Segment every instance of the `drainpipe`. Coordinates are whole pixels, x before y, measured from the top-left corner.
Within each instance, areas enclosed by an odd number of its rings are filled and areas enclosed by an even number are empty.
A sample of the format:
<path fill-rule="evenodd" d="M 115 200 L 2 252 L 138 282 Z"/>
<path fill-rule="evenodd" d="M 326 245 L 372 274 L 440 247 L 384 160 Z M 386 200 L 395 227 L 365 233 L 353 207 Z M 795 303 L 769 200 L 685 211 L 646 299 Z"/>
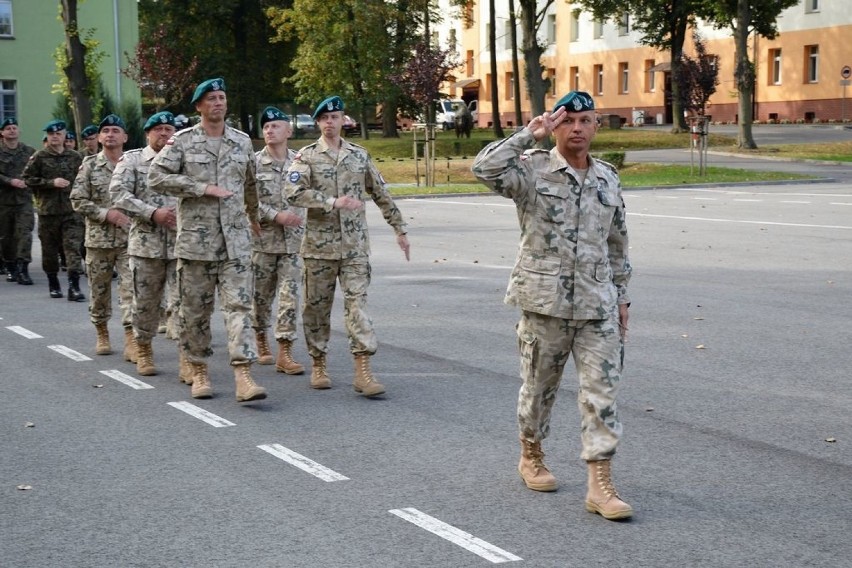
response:
<path fill-rule="evenodd" d="M 120 52 L 119 29 L 118 0 L 113 0 L 113 7 L 114 49 L 115 65 L 116 87 L 116 97 L 119 104 L 120 104 L 122 99 L 121 78 L 121 73 L 120 60 L 121 56 Z"/>

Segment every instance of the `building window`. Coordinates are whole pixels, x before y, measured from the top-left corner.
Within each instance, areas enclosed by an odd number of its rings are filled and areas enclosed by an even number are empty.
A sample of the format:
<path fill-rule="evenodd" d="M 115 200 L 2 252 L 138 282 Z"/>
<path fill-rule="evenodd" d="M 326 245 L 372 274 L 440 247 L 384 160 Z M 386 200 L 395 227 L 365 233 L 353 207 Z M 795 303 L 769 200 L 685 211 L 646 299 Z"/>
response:
<path fill-rule="evenodd" d="M 491 96 L 492 82 L 492 76 L 489 72 L 488 74 L 486 74 L 482 97 L 490 100 Z"/>
<path fill-rule="evenodd" d="M 11 0 L 0 0 L 0 37 L 13 37 L 13 25 L 12 4 Z"/>
<path fill-rule="evenodd" d="M 781 85 L 781 72 L 782 50 L 780 49 L 769 49 L 769 71 L 768 84 L 773 85 Z"/>
<path fill-rule="evenodd" d="M 17 117 L 16 83 L 14 80 L 2 80 L 0 83 L 0 121 L 4 120 L 7 118 Z"/>
<path fill-rule="evenodd" d="M 604 22 L 601 20 L 595 19 L 593 23 L 593 39 L 599 39 L 603 37 Z"/>
<path fill-rule="evenodd" d="M 594 75 L 596 83 L 595 86 L 595 91 L 597 95 L 603 95 L 603 82 L 604 78 L 603 69 L 603 65 L 597 64 L 599 65 L 594 65 Z"/>
<path fill-rule="evenodd" d="M 556 14 L 551 14 L 547 16 L 547 28 L 546 26 L 547 40 L 548 44 L 552 44 L 556 43 Z"/>
<path fill-rule="evenodd" d="M 580 10 L 574 10 L 571 12 L 570 27 L 570 41 L 575 42 L 579 40 L 579 29 L 580 27 L 579 22 Z"/>
<path fill-rule="evenodd" d="M 556 96 L 557 91 L 556 90 L 556 68 L 548 68 L 548 78 L 550 82 L 548 92 L 549 96 Z"/>
<path fill-rule="evenodd" d="M 431 35 L 431 45 L 434 49 L 435 48 L 439 47 L 440 43 L 440 36 L 438 31 L 433 31 Z"/>
<path fill-rule="evenodd" d="M 512 50 L 512 29 L 510 20 L 506 20 L 504 27 L 504 34 L 503 41 L 504 49 L 508 50 Z"/>
<path fill-rule="evenodd" d="M 819 12 L 820 8 L 819 4 L 819 0 L 805 0 L 805 12 L 810 13 Z"/>
<path fill-rule="evenodd" d="M 620 79 L 619 92 L 622 94 L 627 94 L 629 91 L 629 64 L 626 62 L 619 62 L 619 75 Z"/>
<path fill-rule="evenodd" d="M 570 72 L 571 90 L 578 91 L 580 90 L 579 77 L 579 67 L 570 67 Z"/>
<path fill-rule="evenodd" d="M 514 96 L 514 76 L 512 72 L 507 72 L 505 75 L 505 100 L 513 100 Z"/>
<path fill-rule="evenodd" d="M 650 93 L 655 92 L 655 82 L 656 72 L 651 70 L 655 65 L 655 60 L 651 59 L 647 59 L 644 63 L 645 75 L 645 91 Z"/>
<path fill-rule="evenodd" d="M 468 50 L 466 60 L 466 71 L 468 77 L 472 77 L 475 72 L 475 67 L 474 50 Z"/>
<path fill-rule="evenodd" d="M 630 30 L 630 17 L 628 13 L 624 13 L 619 20 L 619 35 L 622 36 L 629 34 Z"/>
<path fill-rule="evenodd" d="M 811 45 L 809 46 L 805 46 L 806 60 L 806 82 L 811 83 L 817 83 L 819 78 L 819 49 L 818 45 Z"/>
<path fill-rule="evenodd" d="M 491 26 L 490 22 L 486 24 L 485 29 L 485 44 L 486 48 L 485 50 L 487 53 L 490 49 L 491 35 Z M 495 39 L 495 45 L 496 43 L 496 37 Z"/>
<path fill-rule="evenodd" d="M 455 53 L 457 48 L 457 37 L 455 28 L 451 28 L 449 31 L 449 35 L 448 44 L 450 50 Z"/>

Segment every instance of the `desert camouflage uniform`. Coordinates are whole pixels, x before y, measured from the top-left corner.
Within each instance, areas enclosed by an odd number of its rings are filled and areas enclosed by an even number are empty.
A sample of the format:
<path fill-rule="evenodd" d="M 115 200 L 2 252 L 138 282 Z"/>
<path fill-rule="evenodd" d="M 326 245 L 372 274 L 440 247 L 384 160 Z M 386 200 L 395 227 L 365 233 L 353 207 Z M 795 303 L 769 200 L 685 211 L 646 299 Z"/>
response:
<path fill-rule="evenodd" d="M 297 337 L 297 322 L 299 303 L 299 282 L 302 277 L 303 264 L 299 253 L 305 226 L 285 227 L 275 223 L 274 218 L 280 212 L 285 211 L 305 217 L 305 209 L 289 206 L 283 192 L 283 178 L 296 152 L 289 150 L 285 161 L 275 161 L 265 148 L 256 154 L 257 177 L 261 233 L 253 241 L 252 263 L 255 281 L 254 302 L 252 314 L 254 330 L 264 331 L 268 328 L 273 303 L 277 295 L 278 305 L 274 333 L 276 341 L 294 341 Z"/>
<path fill-rule="evenodd" d="M 371 274 L 369 237 L 365 210 L 350 211 L 333 208 L 335 198 L 347 195 L 363 201 L 370 197 L 381 210 L 385 219 L 398 236 L 406 232 L 402 216 L 385 187 L 385 183 L 365 149 L 344 140 L 336 159 L 322 139 L 302 149 L 288 170 L 285 191 L 289 204 L 308 208 L 306 230 L 301 251 L 305 264 L 303 322 L 309 354 L 315 358 L 327 352 L 330 333 L 330 318 L 336 283 L 339 278 L 344 298 L 344 318 L 349 338 L 349 347 L 353 354 L 374 354 L 377 349 L 377 341 L 371 320 L 366 312 L 367 294 Z"/>
<path fill-rule="evenodd" d="M 35 224 L 32 192 L 30 188 L 17 188 L 11 185 L 12 179 L 22 179 L 22 173 L 30 157 L 36 151 L 31 147 L 20 142 L 13 151 L 0 140 L 0 241 L 2 241 L 2 258 L 7 262 L 23 261 L 27 264 L 31 262 L 32 234 Z"/>
<path fill-rule="evenodd" d="M 523 384 L 519 393 L 518 414 L 521 438 L 538 443 L 548 435 L 551 412 L 566 361 L 573 354 L 579 381 L 578 403 L 582 419 L 582 459 L 603 460 L 613 456 L 622 431 L 615 400 L 623 366 L 623 346 L 618 323 L 618 304 L 628 304 L 627 287 L 631 272 L 629 260 L 625 208 L 618 174 L 612 165 L 591 158 L 585 183 L 555 148 L 551 151 L 531 149 L 535 141 L 529 130 L 525 129 L 506 139 L 488 145 L 477 157 L 472 168 L 477 178 L 497 193 L 515 201 L 521 229 L 521 240 L 517 260 L 511 275 L 505 301 L 522 309 L 518 332 Z"/>
<path fill-rule="evenodd" d="M 59 250 L 64 250 L 68 273 L 78 273 L 82 272 L 81 251 L 84 234 L 84 224 L 81 216 L 73 210 L 70 199 L 70 194 L 74 181 L 82 162 L 82 157 L 77 151 L 65 149 L 62 153 L 57 153 L 49 148 L 36 151 L 31 157 L 23 173 L 23 179 L 33 192 L 36 211 L 38 215 L 38 233 L 42 251 L 42 268 L 46 274 L 55 274 L 59 272 Z M 52 182 L 57 178 L 64 178 L 73 184 L 64 189 L 57 189 Z"/>
<path fill-rule="evenodd" d="M 124 210 L 132 219 L 128 240 L 128 250 L 133 287 L 132 321 L 136 338 L 146 345 L 157 334 L 161 305 L 167 289 L 166 314 L 177 314 L 178 294 L 176 275 L 176 257 L 174 252 L 176 231 L 153 222 L 152 217 L 157 208 L 177 208 L 177 198 L 154 192 L 147 188 L 147 177 L 150 166 L 157 153 L 149 145 L 144 148 L 125 152 L 115 169 L 109 189 L 114 205 Z"/>
<path fill-rule="evenodd" d="M 210 318 L 214 308 L 217 285 L 228 336 L 229 357 L 232 365 L 252 363 L 257 359 L 256 339 L 251 323 L 251 309 L 253 293 L 253 278 L 251 268 L 251 237 L 250 224 L 258 221 L 258 204 L 255 174 L 255 158 L 250 139 L 245 133 L 226 126 L 222 139 L 210 140 L 199 124 L 175 134 L 153 160 L 149 170 L 148 185 L 151 190 L 178 198 L 176 246 L 178 288 L 181 301 L 181 346 L 189 361 L 201 363 L 213 353 L 211 347 Z M 204 195 L 205 188 L 211 183 L 235 193 L 230 197 L 221 199 Z"/>
<path fill-rule="evenodd" d="M 95 155 L 86 157 L 75 180 L 71 194 L 71 202 L 74 209 L 84 217 L 86 225 L 85 239 L 87 272 L 90 291 L 89 313 L 92 324 L 107 322 L 112 314 L 112 279 L 114 269 L 119 273 L 118 292 L 122 326 L 126 328 L 131 326 L 132 285 L 127 248 L 127 230 L 107 222 L 106 215 L 110 208 L 114 207 L 110 197 L 109 188 L 115 166 L 102 151 Z"/>

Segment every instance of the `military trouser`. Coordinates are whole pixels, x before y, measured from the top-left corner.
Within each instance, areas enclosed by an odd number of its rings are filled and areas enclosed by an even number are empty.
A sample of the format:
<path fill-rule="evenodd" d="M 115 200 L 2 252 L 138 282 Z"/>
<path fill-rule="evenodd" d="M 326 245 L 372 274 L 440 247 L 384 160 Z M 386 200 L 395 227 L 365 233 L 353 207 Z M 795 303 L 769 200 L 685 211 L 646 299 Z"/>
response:
<path fill-rule="evenodd" d="M 617 411 L 616 398 L 623 365 L 623 346 L 616 313 L 606 320 L 570 320 L 524 311 L 517 327 L 519 342 L 522 385 L 520 390 L 517 410 L 521 438 L 533 442 L 540 442 L 549 434 L 551 413 L 567 359 L 573 355 L 579 381 L 578 402 L 581 418 L 582 460 L 609 459 L 615 452 L 622 430 Z"/>
<path fill-rule="evenodd" d="M 32 202 L 18 205 L 0 205 L 0 240 L 2 240 L 2 256 L 4 261 L 9 262 L 22 261 L 28 264 L 32 261 L 31 252 L 35 220 Z"/>
<path fill-rule="evenodd" d="M 254 275 L 254 302 L 252 311 L 253 327 L 258 331 L 265 331 L 268 327 L 273 303 L 277 295 L 278 304 L 274 330 L 275 340 L 294 341 L 297 337 L 297 322 L 299 303 L 300 281 L 302 277 L 303 262 L 298 254 L 273 254 L 254 251 L 252 255 L 252 264 Z"/>
<path fill-rule="evenodd" d="M 303 322 L 305 337 L 309 353 L 313 357 L 317 357 L 327 352 L 330 333 L 330 319 L 336 284 L 339 278 L 344 299 L 344 320 L 349 340 L 350 351 L 354 354 L 374 354 L 377 349 L 377 341 L 373 328 L 373 324 L 366 311 L 367 293 L 371 275 L 371 269 L 368 259 L 362 258 L 333 260 L 305 258 Z"/>
<path fill-rule="evenodd" d="M 129 261 L 133 287 L 132 323 L 137 340 L 147 344 L 156 336 L 158 329 L 162 304 L 165 296 L 166 313 L 175 314 L 178 306 L 178 292 L 176 270 L 177 260 L 131 256 Z"/>
<path fill-rule="evenodd" d="M 66 265 L 68 272 L 82 273 L 81 250 L 85 229 L 83 219 L 79 214 L 73 212 L 64 214 L 53 215 L 49 214 L 38 214 L 38 235 L 41 243 L 42 257 L 42 268 L 46 274 L 55 274 L 59 272 L 59 253 L 64 250 Z"/>
<path fill-rule="evenodd" d="M 212 354 L 210 321 L 215 305 L 215 294 L 218 286 L 220 306 L 224 316 L 228 340 L 229 359 L 232 365 L 252 363 L 257 359 L 256 339 L 251 324 L 251 309 L 253 293 L 253 275 L 248 257 L 224 261 L 205 261 L 178 259 L 177 266 L 178 291 L 180 299 L 180 339 L 181 347 L 189 362 L 202 362 Z"/>
<path fill-rule="evenodd" d="M 131 315 L 133 296 L 132 276 L 130 272 L 128 255 L 126 246 L 111 248 L 95 248 L 87 247 L 86 263 L 90 294 L 89 312 L 91 322 L 96 324 L 108 321 L 112 314 L 112 290 L 113 270 L 117 271 L 119 276 L 118 285 L 119 306 L 121 311 L 121 322 L 124 327 L 129 327 L 132 323 Z"/>

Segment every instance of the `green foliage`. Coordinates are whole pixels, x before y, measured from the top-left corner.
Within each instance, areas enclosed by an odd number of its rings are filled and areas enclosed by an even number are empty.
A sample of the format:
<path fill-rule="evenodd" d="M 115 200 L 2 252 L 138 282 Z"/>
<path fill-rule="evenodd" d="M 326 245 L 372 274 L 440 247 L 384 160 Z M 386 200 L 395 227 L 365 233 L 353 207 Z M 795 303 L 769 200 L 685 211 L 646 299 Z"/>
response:
<path fill-rule="evenodd" d="M 613 165 L 618 169 L 624 167 L 626 152 L 605 152 L 599 155 L 598 158 Z"/>
<path fill-rule="evenodd" d="M 85 50 L 85 69 L 88 80 L 89 88 L 88 94 L 90 98 L 95 96 L 96 87 L 101 81 L 101 74 L 98 68 L 107 54 L 100 48 L 100 42 L 94 38 L 95 29 L 86 29 L 82 40 Z M 70 99 L 71 93 L 67 77 L 64 70 L 68 64 L 68 58 L 64 43 L 59 45 L 54 52 L 54 59 L 56 66 L 56 74 L 59 81 L 52 86 L 51 93 L 64 95 Z"/>

